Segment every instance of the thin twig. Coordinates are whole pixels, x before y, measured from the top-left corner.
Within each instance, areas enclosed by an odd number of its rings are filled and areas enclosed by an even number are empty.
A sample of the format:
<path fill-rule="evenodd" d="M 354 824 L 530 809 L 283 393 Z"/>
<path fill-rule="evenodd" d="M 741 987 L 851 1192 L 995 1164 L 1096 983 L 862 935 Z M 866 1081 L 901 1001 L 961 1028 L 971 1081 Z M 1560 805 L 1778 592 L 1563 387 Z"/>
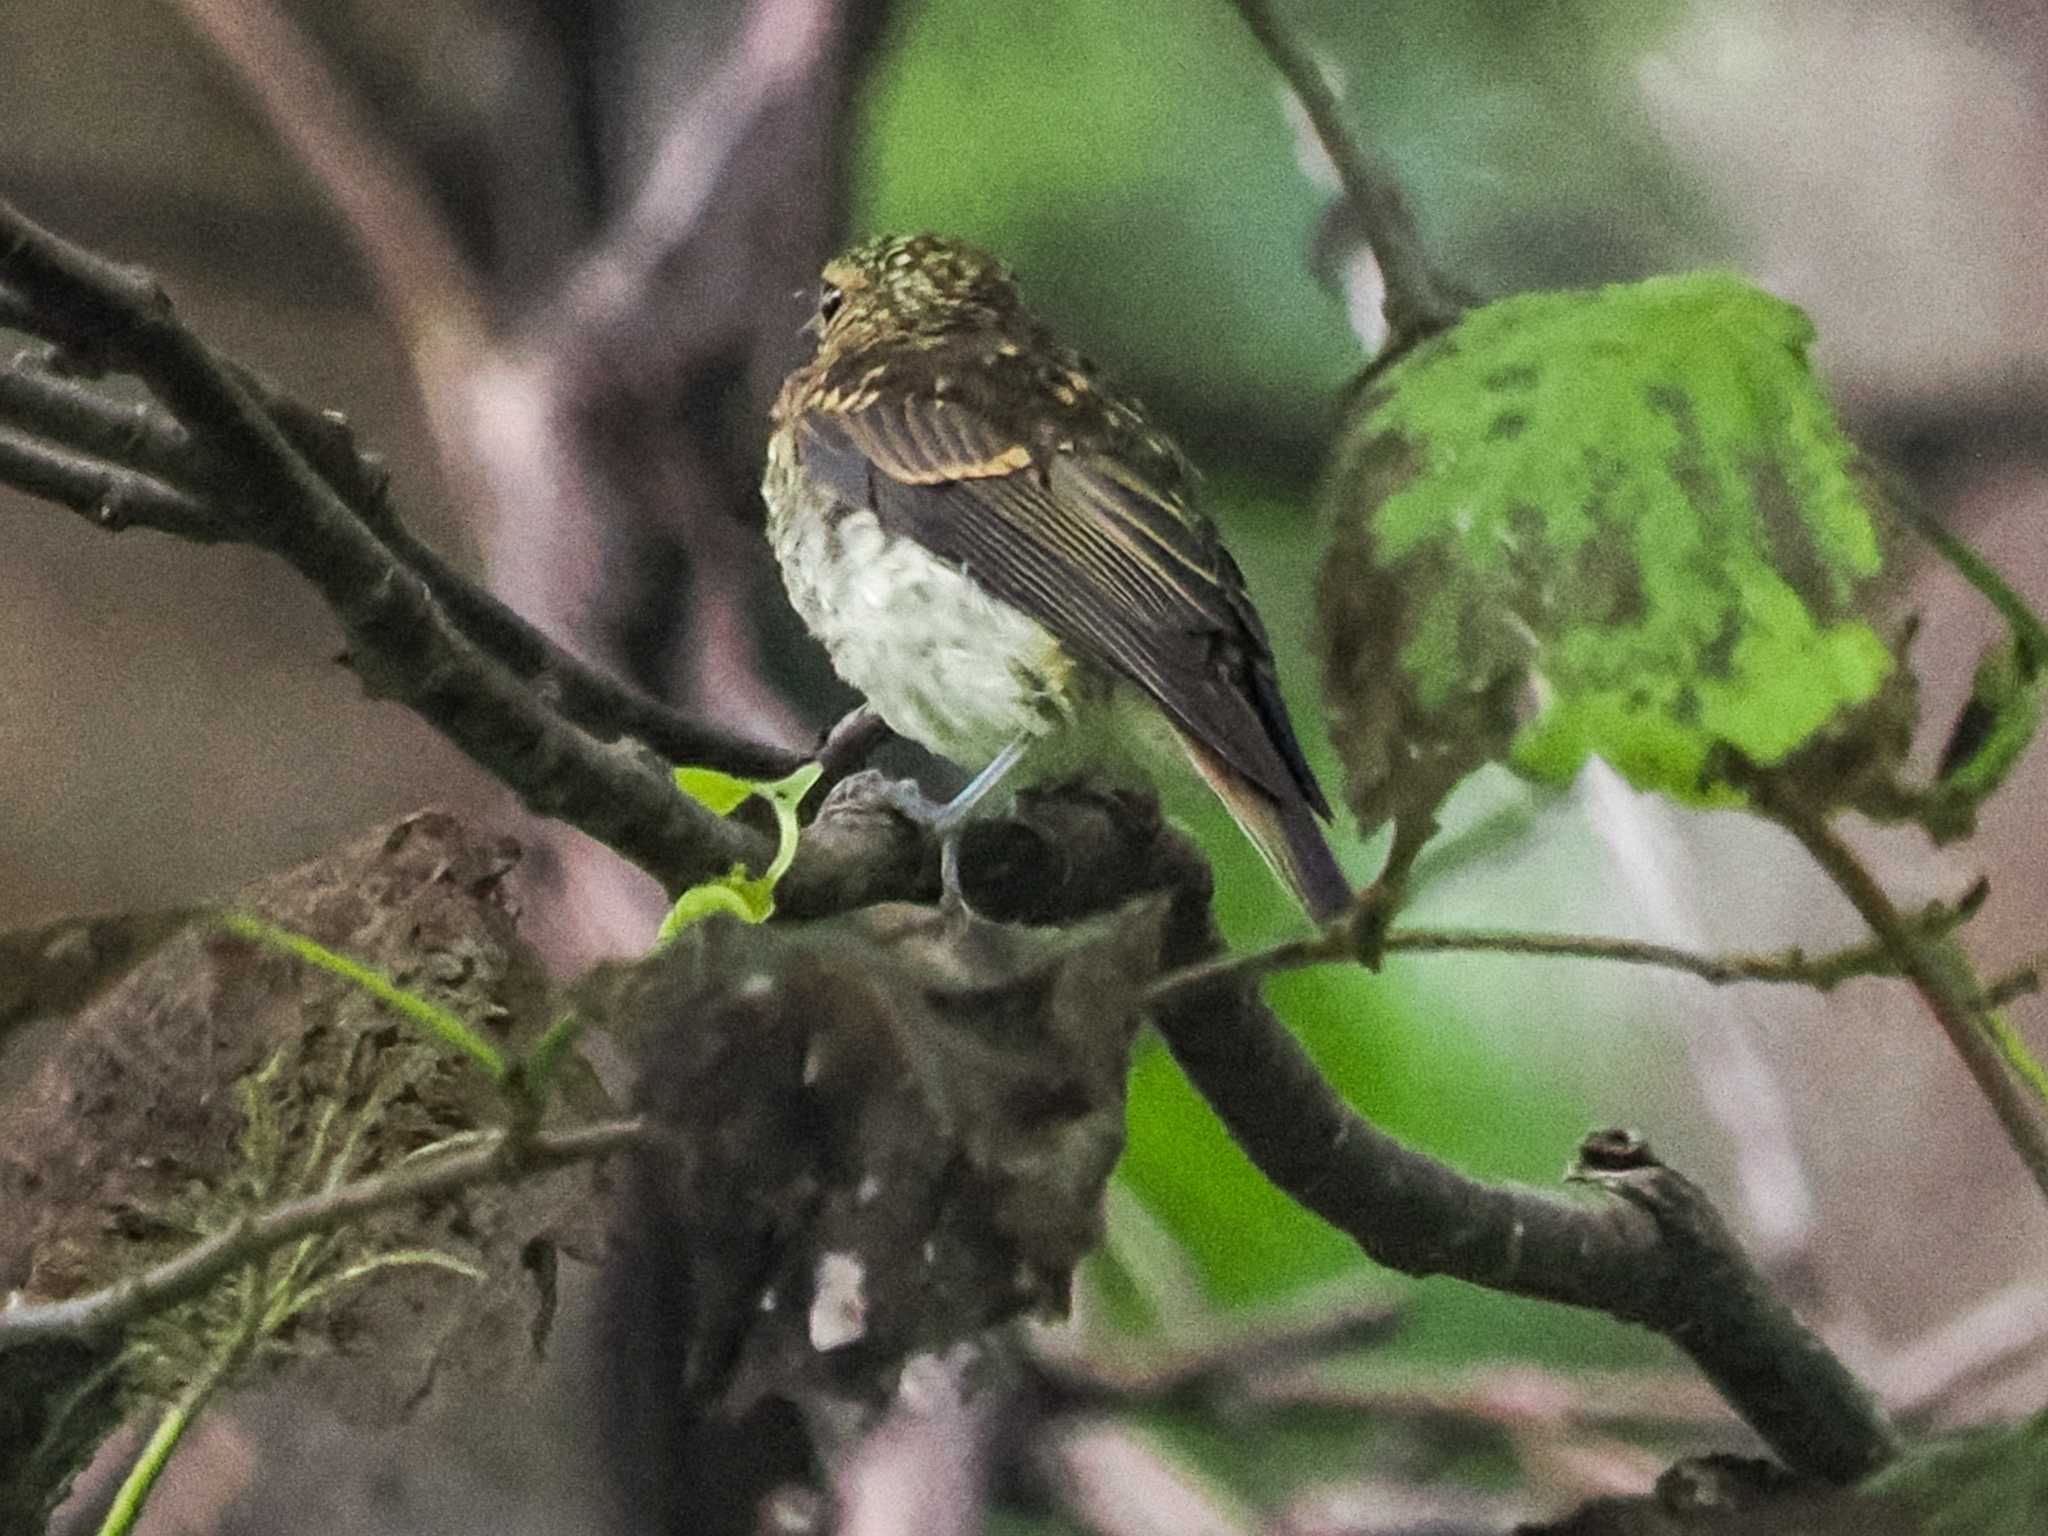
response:
<path fill-rule="evenodd" d="M 1450 325 L 1460 309 L 1445 293 L 1428 262 L 1416 221 L 1391 170 L 1358 143 L 1349 130 L 1341 104 L 1314 58 L 1282 24 L 1270 0 L 1232 0 L 1240 14 L 1300 102 L 1360 220 L 1386 286 L 1385 309 L 1392 350 Z"/>
<path fill-rule="evenodd" d="M 1404 1310 L 1384 1292 L 1362 1291 L 1354 1280 L 1316 1306 L 1275 1308 L 1249 1315 L 1215 1309 L 1155 1335 L 1141 1337 L 1110 1330 L 1087 1332 L 1064 1327 L 1034 1329 L 1026 1335 L 1027 1358 L 1067 1406 L 1091 1402 L 1124 1405 L 1192 1400 L 1204 1394 L 1243 1393 L 1251 1382 L 1304 1368 L 1306 1363 L 1383 1343 L 1400 1328 Z"/>
<path fill-rule="evenodd" d="M 174 482 L 190 482 L 199 465 L 191 433 L 147 397 L 115 400 L 95 384 L 62 367 L 60 350 L 53 344 L 23 349 L 0 368 L 0 414 L 19 421 L 31 421 L 65 447 Z"/>
<path fill-rule="evenodd" d="M 1897 975 L 1897 963 L 1882 945 L 1872 942 L 1810 957 L 1796 946 L 1779 952 L 1708 954 L 1659 943 L 1569 935 L 1480 930 L 1404 930 L 1387 936 L 1385 950 L 1422 953 L 1479 952 L 1603 960 L 1662 968 L 1686 974 L 1716 986 L 1748 982 L 1803 985 L 1825 993 L 1852 978 Z M 1939 930 L 1954 910 L 1936 903 L 1916 925 Z"/>
<path fill-rule="evenodd" d="M 105 463 L 0 423 L 0 482 L 78 513 L 104 532 L 135 526 L 163 528 L 198 543 L 231 542 L 240 539 L 240 529 L 209 503 L 147 475 Z"/>
<path fill-rule="evenodd" d="M 2004 1026 L 1959 948 L 1947 938 L 1928 939 L 1897 907 L 1856 854 L 1833 830 L 1824 814 L 1808 807 L 1764 772 L 1745 773 L 1743 784 L 1759 807 L 1800 842 L 1861 915 L 1904 977 L 1912 983 L 1974 1078 L 2043 1195 L 2048 1198 L 2048 1127 L 2013 1075 L 1994 1041 L 1993 1030 Z"/>
<path fill-rule="evenodd" d="M 1222 954 L 1170 972 L 1152 982 L 1145 993 L 1145 1004 L 1148 1008 L 1166 1005 L 1218 982 L 1229 980 L 1249 981 L 1280 972 L 1323 964 L 1355 962 L 1357 955 L 1347 917 L 1341 917 L 1315 935 L 1285 941 L 1263 950 Z"/>
<path fill-rule="evenodd" d="M 1900 975 L 1900 963 L 1884 942 L 1874 941 L 1812 956 L 1796 946 L 1779 952 L 1710 954 L 1648 941 L 1510 930 L 1402 928 L 1387 933 L 1378 944 L 1382 953 L 1485 953 L 1596 960 L 1656 967 L 1689 975 L 1716 986 L 1747 982 L 1802 985 L 1824 993 L 1853 978 Z M 1348 915 L 1316 935 L 1285 941 L 1264 950 L 1225 955 L 1164 975 L 1147 992 L 1147 1006 L 1156 1006 L 1227 976 L 1247 979 L 1320 964 L 1352 962 L 1358 958 L 1358 946 Z M 1967 918 L 1982 901 L 1976 887 L 1957 903 L 1933 902 L 1903 922 L 1925 937 L 1941 937 Z M 2025 970 L 2001 981 L 1993 990 L 2014 993 L 2030 990 L 2036 978 Z"/>
<path fill-rule="evenodd" d="M 638 1119 L 602 1122 L 561 1130 L 540 1131 L 516 1141 L 505 1131 L 488 1132 L 456 1150 L 407 1162 L 393 1169 L 280 1205 L 244 1219 L 149 1270 L 87 1294 L 58 1301 L 0 1307 L 0 1352 L 49 1339 L 90 1339 L 200 1293 L 230 1271 L 302 1236 L 334 1230 L 349 1220 L 380 1209 L 486 1182 L 509 1180 L 607 1154 L 643 1138 L 648 1131 Z"/>

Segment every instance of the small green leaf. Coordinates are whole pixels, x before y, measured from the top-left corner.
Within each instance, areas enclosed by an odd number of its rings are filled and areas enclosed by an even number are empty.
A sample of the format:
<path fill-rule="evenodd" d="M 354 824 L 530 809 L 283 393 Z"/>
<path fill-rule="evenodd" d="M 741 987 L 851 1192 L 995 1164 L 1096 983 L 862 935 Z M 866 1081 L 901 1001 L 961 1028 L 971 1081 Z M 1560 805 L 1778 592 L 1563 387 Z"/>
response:
<path fill-rule="evenodd" d="M 754 782 L 710 768 L 683 766 L 674 769 L 673 774 L 676 785 L 683 794 L 701 803 L 718 816 L 727 816 L 760 787 Z"/>
<path fill-rule="evenodd" d="M 1804 314 L 1729 274 L 1700 273 L 1581 293 L 1524 295 L 1487 305 L 1372 375 L 1356 400 L 1325 491 L 1335 534 L 1322 577 L 1320 632 L 1335 734 L 1361 820 L 1426 816 L 1468 770 L 1497 757 L 1540 782 L 1565 783 L 1596 753 L 1637 786 L 1693 803 L 1733 803 L 1741 797 L 1714 769 L 1731 758 L 1799 770 L 1803 787 L 1825 803 L 1853 803 L 1867 781 L 1888 780 L 1911 730 L 1912 692 L 1893 639 L 1871 621 L 1889 525 L 1805 358 L 1814 334 Z"/>
<path fill-rule="evenodd" d="M 778 781 L 749 781 L 710 769 L 679 768 L 674 771 L 678 787 L 720 815 L 727 815 L 748 797 L 757 794 L 769 802 L 776 816 L 779 847 L 767 871 L 760 877 L 750 877 L 743 865 L 736 865 L 723 877 L 685 890 L 663 922 L 655 940 L 658 947 L 667 943 L 683 928 L 714 913 L 727 913 L 752 924 L 766 921 L 774 911 L 773 891 L 794 860 L 800 835 L 797 813 L 804 798 L 822 774 L 822 764 L 810 761 Z"/>

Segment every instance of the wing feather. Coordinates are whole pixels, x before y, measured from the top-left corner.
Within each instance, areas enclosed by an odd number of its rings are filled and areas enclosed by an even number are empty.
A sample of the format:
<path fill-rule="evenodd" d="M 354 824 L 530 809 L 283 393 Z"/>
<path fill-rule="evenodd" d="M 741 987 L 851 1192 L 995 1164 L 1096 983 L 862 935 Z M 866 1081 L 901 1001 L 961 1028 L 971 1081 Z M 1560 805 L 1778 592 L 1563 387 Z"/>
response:
<path fill-rule="evenodd" d="M 1241 577 L 1209 527 L 1184 505 L 1108 455 L 1043 449 L 1037 453 L 963 403 L 912 395 L 802 417 L 797 448 L 804 468 L 849 506 L 870 506 L 884 525 L 958 565 L 993 594 L 1026 612 L 1080 655 L 1135 682 L 1156 700 L 1175 722 L 1259 788 L 1284 803 L 1300 797 L 1323 816 L 1329 810 L 1296 741 L 1279 698 L 1267 638 L 1243 590 Z"/>

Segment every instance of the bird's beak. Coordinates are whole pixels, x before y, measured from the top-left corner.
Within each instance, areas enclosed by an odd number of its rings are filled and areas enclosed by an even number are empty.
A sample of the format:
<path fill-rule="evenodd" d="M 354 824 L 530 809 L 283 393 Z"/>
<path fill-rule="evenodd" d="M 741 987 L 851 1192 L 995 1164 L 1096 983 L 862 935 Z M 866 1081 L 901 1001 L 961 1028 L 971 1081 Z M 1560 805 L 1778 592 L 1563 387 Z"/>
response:
<path fill-rule="evenodd" d="M 799 334 L 806 334 L 822 339 L 824 328 L 821 317 L 814 305 L 804 322 L 798 327 Z M 796 302 L 805 303 L 811 298 L 813 290 L 807 287 L 792 290 L 791 296 Z"/>

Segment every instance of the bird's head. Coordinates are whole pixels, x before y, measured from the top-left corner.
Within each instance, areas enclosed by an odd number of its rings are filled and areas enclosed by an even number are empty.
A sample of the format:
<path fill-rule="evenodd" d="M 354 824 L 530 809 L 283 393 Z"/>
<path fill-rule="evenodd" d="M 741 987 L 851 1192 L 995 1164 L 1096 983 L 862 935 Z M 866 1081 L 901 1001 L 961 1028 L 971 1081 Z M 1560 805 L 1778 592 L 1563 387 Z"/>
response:
<path fill-rule="evenodd" d="M 821 351 L 859 351 L 876 344 L 924 344 L 980 327 L 1000 327 L 1021 313 L 1021 300 L 1007 268 L 996 258 L 972 245 L 935 234 L 875 237 L 849 250 L 825 266 L 812 327 L 820 337 Z"/>

